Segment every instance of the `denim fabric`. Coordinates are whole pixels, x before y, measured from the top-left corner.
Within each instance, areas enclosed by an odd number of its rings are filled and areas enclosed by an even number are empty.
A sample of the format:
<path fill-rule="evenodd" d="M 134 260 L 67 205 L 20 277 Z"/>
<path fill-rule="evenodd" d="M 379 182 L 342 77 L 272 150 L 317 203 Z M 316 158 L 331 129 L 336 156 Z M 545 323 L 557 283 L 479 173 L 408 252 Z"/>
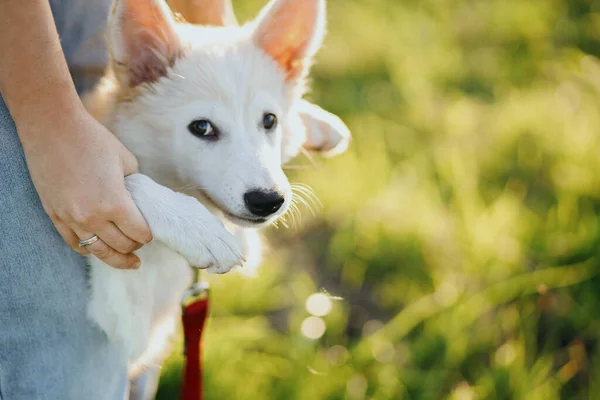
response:
<path fill-rule="evenodd" d="M 104 335 L 86 316 L 88 293 L 86 265 L 84 259 L 66 245 L 43 210 L 28 173 L 23 152 L 14 124 L 0 96 L 0 400 L 34 400 L 38 399 L 61 400 L 75 399 L 79 400 L 122 399 L 126 397 L 128 389 L 126 362 L 120 349 L 109 343 Z M 92 45 L 101 32 L 108 10 L 109 0 L 66 0 L 51 3 L 68 61 L 81 66 L 105 63 L 105 51 L 102 45 Z"/>
<path fill-rule="evenodd" d="M 108 54 L 105 43 L 105 25 L 112 0 L 49 0 L 52 10 L 56 26 L 59 33 L 62 47 L 69 66 L 72 71 L 76 71 L 74 78 L 77 89 L 81 93 L 91 87 L 97 79 L 98 75 L 102 73 L 108 60 Z"/>

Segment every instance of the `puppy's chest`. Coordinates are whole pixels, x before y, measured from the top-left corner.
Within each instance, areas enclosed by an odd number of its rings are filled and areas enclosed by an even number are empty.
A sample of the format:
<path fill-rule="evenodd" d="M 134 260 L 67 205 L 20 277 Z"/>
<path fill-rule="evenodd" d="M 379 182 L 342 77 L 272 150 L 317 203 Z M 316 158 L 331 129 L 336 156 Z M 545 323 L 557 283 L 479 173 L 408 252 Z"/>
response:
<path fill-rule="evenodd" d="M 154 241 L 145 246 L 136 253 L 142 260 L 142 265 L 141 270 L 147 270 L 148 274 L 149 282 L 145 282 L 151 287 L 145 289 L 153 289 L 154 311 L 155 316 L 171 311 L 172 307 L 178 304 L 181 294 L 192 284 L 193 272 L 187 261 L 180 255 L 176 252 L 168 248 L 162 242 Z"/>

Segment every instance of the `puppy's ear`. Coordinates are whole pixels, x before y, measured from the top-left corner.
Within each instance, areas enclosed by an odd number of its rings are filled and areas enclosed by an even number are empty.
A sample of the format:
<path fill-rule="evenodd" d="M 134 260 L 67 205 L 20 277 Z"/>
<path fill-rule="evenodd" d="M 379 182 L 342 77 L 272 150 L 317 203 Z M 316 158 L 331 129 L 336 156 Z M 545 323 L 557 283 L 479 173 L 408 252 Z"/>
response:
<path fill-rule="evenodd" d="M 304 144 L 305 149 L 321 153 L 325 156 L 330 157 L 344 152 L 347 148 L 351 140 L 351 134 L 348 128 L 340 118 L 333 114 L 319 107 L 302 99 L 298 104 L 298 111 L 306 130 L 306 140 Z"/>
<path fill-rule="evenodd" d="M 164 0 L 114 0 L 108 24 L 108 45 L 112 63 L 116 76 L 122 84 L 133 87 L 143 83 L 153 82 L 162 76 L 166 75 L 168 69 L 181 54 L 181 45 L 176 33 L 173 15 Z"/>
<path fill-rule="evenodd" d="M 303 79 L 307 74 L 313 57 L 321 45 L 324 36 L 326 19 L 325 14 L 325 0 L 272 0 L 263 10 L 258 18 L 254 34 L 254 40 L 257 45 L 276 61 L 286 75 L 288 82 L 296 82 Z"/>

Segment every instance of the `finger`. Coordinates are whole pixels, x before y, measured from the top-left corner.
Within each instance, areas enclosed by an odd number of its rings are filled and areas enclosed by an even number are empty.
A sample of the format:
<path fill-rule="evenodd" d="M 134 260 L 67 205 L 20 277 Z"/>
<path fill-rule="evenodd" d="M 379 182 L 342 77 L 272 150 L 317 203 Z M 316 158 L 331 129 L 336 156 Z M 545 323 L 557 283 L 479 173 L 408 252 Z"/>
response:
<path fill-rule="evenodd" d="M 128 254 L 140 248 L 141 244 L 133 240 L 122 232 L 116 225 L 111 222 L 107 222 L 95 230 L 96 234 L 108 246 L 122 254 Z"/>
<path fill-rule="evenodd" d="M 119 269 L 138 269 L 142 261 L 134 254 L 122 254 L 110 247 L 101 239 L 92 244 L 85 247 L 91 253 L 104 262 L 109 265 Z M 78 237 L 82 240 L 88 239 L 94 235 L 94 234 L 78 228 L 73 229 Z"/>
<path fill-rule="evenodd" d="M 142 244 L 146 244 L 152 240 L 152 234 L 148 225 L 144 217 L 139 210 L 131 196 L 127 193 L 124 202 L 123 212 L 116 216 L 113 220 L 114 223 L 123 234 L 135 241 Z"/>
<path fill-rule="evenodd" d="M 126 176 L 139 172 L 139 166 L 137 160 L 133 154 L 123 147 L 123 152 L 121 157 L 122 163 L 123 168 L 125 176 Z"/>
<path fill-rule="evenodd" d="M 83 247 L 79 247 L 79 238 L 71 228 L 62 221 L 57 219 L 53 219 L 53 222 L 57 230 L 64 240 L 73 250 L 82 255 L 86 255 L 90 254 L 88 250 Z"/>

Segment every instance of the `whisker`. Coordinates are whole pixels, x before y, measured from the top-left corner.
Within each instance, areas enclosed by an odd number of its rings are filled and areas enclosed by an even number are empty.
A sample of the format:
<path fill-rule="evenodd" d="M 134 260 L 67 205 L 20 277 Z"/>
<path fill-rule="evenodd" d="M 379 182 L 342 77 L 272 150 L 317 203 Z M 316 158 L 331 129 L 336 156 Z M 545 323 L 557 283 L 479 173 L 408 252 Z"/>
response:
<path fill-rule="evenodd" d="M 292 191 L 296 193 L 299 197 L 305 196 L 307 200 L 311 202 L 316 209 L 322 209 L 323 205 L 314 191 L 310 186 L 302 184 L 291 184 Z"/>
<path fill-rule="evenodd" d="M 314 168 L 317 168 L 317 166 L 311 154 L 303 147 L 301 147 L 300 150 L 302 154 L 306 157 Z"/>
<path fill-rule="evenodd" d="M 298 216 L 299 223 L 301 223 L 302 219 L 302 214 L 300 209 L 296 203 L 295 207 L 297 216 Z"/>
<path fill-rule="evenodd" d="M 297 192 L 292 191 L 297 199 L 296 204 L 301 204 L 303 205 L 311 211 L 311 213 L 314 213 L 314 209 L 319 207 L 311 200 L 313 199 L 305 199 L 304 194 Z"/>
<path fill-rule="evenodd" d="M 299 202 L 300 202 L 310 211 L 313 216 L 316 216 L 315 210 L 313 208 L 311 204 L 309 204 L 307 200 L 300 196 L 296 196 Z"/>
<path fill-rule="evenodd" d="M 174 74 L 176 73 L 172 74 L 172 76 L 179 78 L 183 80 L 187 80 L 188 79 L 184 76 L 179 74 Z"/>
<path fill-rule="evenodd" d="M 309 191 L 313 191 L 312 187 L 310 185 L 303 183 L 299 182 L 296 182 L 292 183 L 292 186 L 300 188 L 303 188 L 309 190 Z"/>
<path fill-rule="evenodd" d="M 174 189 L 174 190 L 179 191 L 186 190 L 190 190 L 190 189 L 194 190 L 199 189 L 197 190 L 202 190 L 202 187 L 198 185 L 194 184 L 188 184 L 181 187 L 175 188 Z"/>
<path fill-rule="evenodd" d="M 297 206 L 294 204 L 290 204 L 290 206 L 288 209 L 292 224 L 293 228 L 296 229 L 298 225 L 297 223 L 296 208 Z"/>
<path fill-rule="evenodd" d="M 272 226 L 276 229 L 279 229 L 279 219 L 274 221 L 273 222 L 271 225 Z"/>
<path fill-rule="evenodd" d="M 295 215 L 298 222 L 298 227 L 301 223 L 302 216 L 300 211 L 297 205 L 298 204 L 294 204 L 293 209 L 294 215 Z"/>
<path fill-rule="evenodd" d="M 288 221 L 288 211 L 287 211 L 275 222 L 281 222 L 281 223 L 285 228 L 289 228 Z"/>

